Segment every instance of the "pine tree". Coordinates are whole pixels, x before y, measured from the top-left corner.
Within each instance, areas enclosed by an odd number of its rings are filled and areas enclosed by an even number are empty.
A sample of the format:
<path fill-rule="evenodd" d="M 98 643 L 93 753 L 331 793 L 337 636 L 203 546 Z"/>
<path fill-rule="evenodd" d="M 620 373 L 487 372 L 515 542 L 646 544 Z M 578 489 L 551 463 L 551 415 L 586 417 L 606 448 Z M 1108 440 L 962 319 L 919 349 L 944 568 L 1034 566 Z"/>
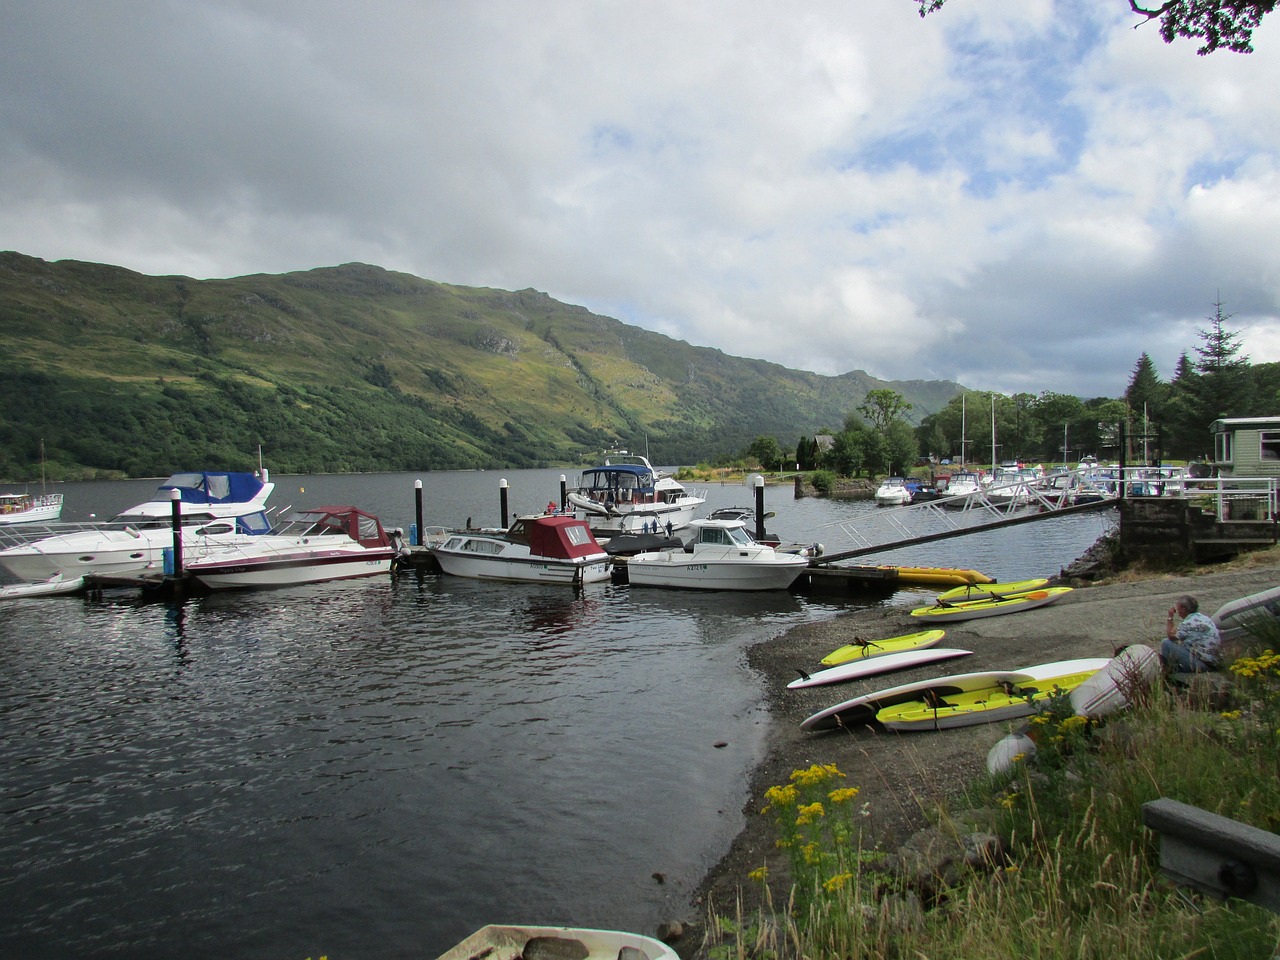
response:
<path fill-rule="evenodd" d="M 1195 365 L 1199 378 L 1194 391 L 1197 409 L 1206 430 L 1212 421 L 1221 417 L 1239 416 L 1247 406 L 1248 375 L 1248 357 L 1238 355 L 1241 347 L 1238 333 L 1226 329 L 1225 325 L 1232 315 L 1223 313 L 1223 304 L 1219 298 L 1215 303 L 1215 313 L 1207 319 L 1210 325 L 1208 329 L 1199 331 L 1202 345 L 1197 348 L 1198 359 Z"/>

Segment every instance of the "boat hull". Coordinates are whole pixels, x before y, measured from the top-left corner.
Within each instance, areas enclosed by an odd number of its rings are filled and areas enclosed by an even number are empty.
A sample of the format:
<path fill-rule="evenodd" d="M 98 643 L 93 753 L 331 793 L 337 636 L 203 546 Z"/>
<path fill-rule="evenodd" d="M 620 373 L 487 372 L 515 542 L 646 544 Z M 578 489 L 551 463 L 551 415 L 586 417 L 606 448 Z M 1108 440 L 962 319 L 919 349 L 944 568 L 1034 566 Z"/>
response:
<path fill-rule="evenodd" d="M 446 951 L 436 960 L 475 960 L 482 957 L 500 960 L 516 957 L 543 957 L 576 958 L 580 960 L 679 960 L 678 954 L 664 942 L 645 936 L 626 932 L 583 928 L 494 924 L 486 926 Z"/>
<path fill-rule="evenodd" d="M 607 560 L 587 562 L 559 561 L 551 558 L 529 557 L 483 557 L 435 548 L 433 553 L 443 572 L 450 575 L 473 579 L 518 582 L 567 584 L 600 582 L 610 578 L 612 563 Z"/>
<path fill-rule="evenodd" d="M 788 589 L 808 567 L 808 559 L 788 554 L 775 554 L 776 560 L 735 561 L 693 557 L 682 552 L 663 551 L 655 554 L 640 554 L 629 559 L 626 566 L 628 580 L 632 585 L 684 589 L 753 591 Z"/>
<path fill-rule="evenodd" d="M 230 561 L 213 560 L 193 563 L 188 570 L 192 577 L 211 590 L 282 587 L 387 574 L 391 571 L 394 550 L 374 551 L 365 549 L 358 552 L 336 550 Z"/>
<path fill-rule="evenodd" d="M 16 577 L 25 581 L 45 581 L 58 577 L 69 580 L 88 575 L 125 576 L 163 569 L 165 551 L 173 546 L 172 530 L 168 528 L 148 528 L 92 531 L 55 536 L 0 552 L 0 564 Z M 239 533 L 218 534 L 206 536 L 184 528 L 182 539 L 183 554 L 189 557 L 203 556 L 211 551 L 254 541 L 255 535 Z"/>

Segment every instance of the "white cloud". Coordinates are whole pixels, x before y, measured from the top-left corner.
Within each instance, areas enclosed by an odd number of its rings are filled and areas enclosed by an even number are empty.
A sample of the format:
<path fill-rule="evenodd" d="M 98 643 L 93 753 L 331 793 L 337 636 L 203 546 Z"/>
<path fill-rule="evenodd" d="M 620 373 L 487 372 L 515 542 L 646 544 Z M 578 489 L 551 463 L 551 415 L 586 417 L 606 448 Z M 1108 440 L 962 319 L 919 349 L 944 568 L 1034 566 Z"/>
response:
<path fill-rule="evenodd" d="M 880 377 L 954 377 L 975 388 L 1118 395 L 1144 349 L 1166 378 L 1219 296 L 1249 325 L 1241 330 L 1254 360 L 1279 359 L 1280 284 L 1270 253 L 1280 239 L 1276 194 L 1280 130 L 1274 98 L 1280 37 L 1272 23 L 1257 33 L 1258 54 L 1195 57 L 1193 44 L 1164 45 L 1150 26 L 1136 30 L 1122 0 L 1071 10 L 1047 0 L 956 2 L 922 21 L 908 0 L 819 0 L 792 10 L 758 2 L 551 3 L 378 0 L 369 3 L 136 0 L 104 7 L 55 0 L 11 9 L 0 42 L 0 246 L 43 257 L 100 260 L 147 272 L 216 276 L 294 270 L 358 259 L 452 283 L 538 289 L 694 343 L 830 374 L 861 367 Z"/>

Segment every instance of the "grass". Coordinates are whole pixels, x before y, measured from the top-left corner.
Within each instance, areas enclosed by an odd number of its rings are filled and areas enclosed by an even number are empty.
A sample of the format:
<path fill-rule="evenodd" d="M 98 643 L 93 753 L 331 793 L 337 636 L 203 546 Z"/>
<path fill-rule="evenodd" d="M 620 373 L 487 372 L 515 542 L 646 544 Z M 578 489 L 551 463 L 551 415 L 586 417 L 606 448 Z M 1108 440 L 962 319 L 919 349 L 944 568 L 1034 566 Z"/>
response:
<path fill-rule="evenodd" d="M 1003 960 L 1012 956 L 1042 960 L 1169 960 L 1174 957 L 1237 960 L 1280 956 L 1280 916 L 1240 900 L 1221 901 L 1174 887 L 1159 870 L 1158 836 L 1142 826 L 1142 804 L 1166 796 L 1272 832 L 1280 832 L 1280 629 L 1280 620 L 1256 622 L 1247 651 L 1228 668 L 1237 682 L 1229 709 L 1163 686 L 1134 686 L 1132 707 L 1101 725 L 1074 715 L 1065 696 L 1052 703 L 1033 721 L 1034 754 L 1014 763 L 1009 773 L 970 785 L 968 801 L 988 806 L 1003 842 L 998 855 L 953 877 L 942 890 L 920 891 L 884 869 L 884 857 L 862 827 L 870 813 L 858 805 L 856 788 L 835 766 L 813 766 L 767 792 L 763 815 L 773 818 L 778 843 L 790 853 L 790 893 L 785 904 L 769 899 L 757 915 L 709 918 L 711 960 L 817 958 L 909 960 Z M 768 875 L 756 870 L 747 882 L 768 884 Z"/>

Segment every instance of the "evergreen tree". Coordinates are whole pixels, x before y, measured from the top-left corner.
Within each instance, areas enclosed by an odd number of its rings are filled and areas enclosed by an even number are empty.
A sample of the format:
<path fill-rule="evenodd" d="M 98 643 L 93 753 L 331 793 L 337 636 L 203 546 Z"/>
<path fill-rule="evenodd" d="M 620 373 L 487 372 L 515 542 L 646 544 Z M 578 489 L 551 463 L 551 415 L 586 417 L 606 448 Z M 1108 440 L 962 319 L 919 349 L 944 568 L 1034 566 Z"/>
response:
<path fill-rule="evenodd" d="M 1240 350 L 1239 333 L 1225 329 L 1225 325 L 1232 315 L 1223 313 L 1223 305 L 1220 299 L 1214 303 L 1215 313 L 1207 319 L 1210 325 L 1208 329 L 1199 331 L 1202 344 L 1197 349 L 1196 369 L 1200 376 L 1196 391 L 1197 408 L 1206 429 L 1212 421 L 1221 417 L 1239 416 L 1247 404 L 1248 375 L 1248 357 L 1238 355 Z"/>

